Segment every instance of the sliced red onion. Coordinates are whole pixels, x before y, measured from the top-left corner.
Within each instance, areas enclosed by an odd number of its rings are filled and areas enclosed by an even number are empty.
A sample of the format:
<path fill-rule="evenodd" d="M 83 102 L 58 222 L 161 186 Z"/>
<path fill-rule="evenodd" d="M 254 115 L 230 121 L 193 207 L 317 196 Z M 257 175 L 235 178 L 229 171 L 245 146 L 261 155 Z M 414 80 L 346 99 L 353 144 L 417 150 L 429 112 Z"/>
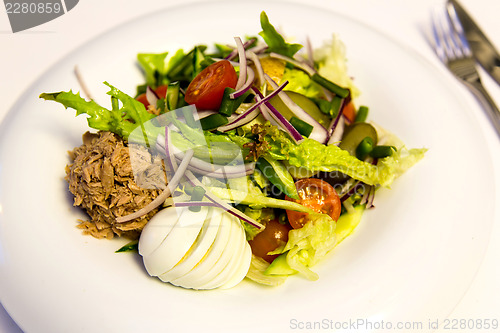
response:
<path fill-rule="evenodd" d="M 261 87 L 264 85 L 265 81 L 263 68 L 259 58 L 255 52 L 247 51 L 247 54 L 254 64 L 257 71 L 257 75 L 259 79 L 259 87 Z"/>
<path fill-rule="evenodd" d="M 254 172 L 255 166 L 256 165 L 248 163 L 242 164 L 240 168 L 228 168 L 228 166 L 222 166 L 219 168 L 212 171 L 207 171 L 206 167 L 201 166 L 197 165 L 196 160 L 195 163 L 188 165 L 188 169 L 198 174 L 210 177 L 222 179 L 240 178 L 245 176 L 250 175 Z M 203 162 L 205 161 L 199 160 L 197 160 Z"/>
<path fill-rule="evenodd" d="M 149 86 L 147 86 L 146 91 L 146 98 L 149 104 L 155 106 L 157 105 L 157 101 L 160 99 L 159 97 L 153 89 Z"/>
<path fill-rule="evenodd" d="M 233 50 L 229 55 L 224 58 L 227 60 L 231 60 L 235 58 L 238 54 L 238 50 L 237 48 Z M 243 45 L 244 49 L 246 49 L 252 44 L 256 41 L 256 38 L 251 38 L 250 40 L 246 41 Z"/>
<path fill-rule="evenodd" d="M 246 81 L 247 71 L 247 63 L 245 50 L 242 42 L 240 38 L 238 37 L 234 37 L 237 47 L 239 58 L 239 75 L 235 90 L 240 90 L 240 89 L 244 84 L 247 80 Z"/>
<path fill-rule="evenodd" d="M 173 172 L 177 171 L 178 167 L 175 157 L 173 154 L 171 139 L 170 134 L 170 130 L 168 126 L 166 126 L 165 129 L 165 138 L 164 145 L 165 143 L 164 149 L 167 158 L 166 161 L 168 164 L 169 170 L 172 170 Z"/>
<path fill-rule="evenodd" d="M 265 120 L 270 122 L 270 124 L 277 127 L 281 130 L 285 131 L 285 130 L 278 122 L 277 123 L 273 117 L 271 117 L 269 108 L 265 105 L 261 105 L 259 108 L 261 109 L 261 113 Z"/>
<path fill-rule="evenodd" d="M 366 204 L 368 201 L 369 196 L 372 190 L 372 186 L 367 185 L 367 188 L 365 188 L 365 191 L 363 195 L 362 199 L 361 199 L 359 204 L 362 205 Z"/>
<path fill-rule="evenodd" d="M 351 120 L 350 120 L 344 115 L 343 110 L 347 105 L 351 102 L 352 98 L 350 90 L 349 89 L 349 93 L 342 101 L 340 109 L 343 116 L 345 122 L 349 125 L 352 123 Z"/>
<path fill-rule="evenodd" d="M 137 211 L 131 214 L 125 216 L 119 217 L 116 220 L 117 223 L 123 223 L 140 217 L 146 214 L 163 204 L 165 201 L 174 191 L 187 170 L 187 167 L 194 153 L 192 150 L 187 150 L 182 161 L 174 175 L 170 180 L 165 190 L 149 204 Z"/>
<path fill-rule="evenodd" d="M 233 215 L 255 227 L 260 230 L 262 230 L 266 227 L 264 226 L 248 216 L 224 201 L 209 191 L 190 171 L 186 171 L 186 176 L 190 183 L 194 186 L 199 186 L 205 189 L 205 195 L 208 199 L 216 204 L 221 208 L 225 210 L 229 213 Z"/>
<path fill-rule="evenodd" d="M 315 74 L 317 72 L 312 67 L 305 63 L 291 58 L 283 55 L 272 52 L 269 55 L 270 57 L 282 60 L 287 62 L 303 70 L 311 76 Z"/>
<path fill-rule="evenodd" d="M 214 114 L 218 113 L 217 111 L 209 110 L 202 110 L 194 113 L 194 118 L 195 120 L 199 120 Z M 185 117 L 181 116 L 177 118 L 183 118 Z"/>
<path fill-rule="evenodd" d="M 327 144 L 328 145 L 334 144 L 338 146 L 339 145 L 343 135 L 345 127 L 345 117 L 340 117 L 340 118 L 332 133 L 331 134 Z"/>
<path fill-rule="evenodd" d="M 296 144 L 298 144 L 304 140 L 302 136 L 290 123 L 287 119 L 268 102 L 266 102 L 264 106 L 266 107 L 265 111 L 269 116 L 271 118 L 279 125 L 278 127 L 282 129 L 289 134 Z M 256 98 L 259 102 L 260 96 L 256 96 Z"/>
<path fill-rule="evenodd" d="M 374 207 L 373 202 L 374 202 L 375 192 L 375 186 L 371 186 L 371 188 L 369 196 L 367 200 L 366 208 L 368 209 Z"/>
<path fill-rule="evenodd" d="M 309 37 L 307 37 L 306 40 L 306 48 L 308 60 L 307 63 L 310 67 L 314 68 L 314 64 L 313 51 L 312 45 Z"/>
<path fill-rule="evenodd" d="M 352 124 L 351 120 L 344 115 L 343 116 L 344 122 L 348 125 Z"/>
<path fill-rule="evenodd" d="M 233 99 L 237 98 L 241 96 L 247 92 L 252 86 L 255 78 L 255 74 L 253 70 L 249 67 L 247 66 L 246 70 L 247 72 L 247 77 L 245 83 L 237 90 L 234 93 L 230 94 L 230 98 Z M 241 74 L 241 66 L 240 68 L 240 76 Z"/>
<path fill-rule="evenodd" d="M 218 178 L 227 178 L 225 179 L 243 177 L 250 174 L 254 172 L 255 166 L 255 162 L 247 163 L 236 165 L 220 165 L 207 162 L 197 158 L 192 157 L 188 166 L 188 169 L 199 174 L 211 177 Z M 184 159 L 185 153 L 176 148 L 175 146 L 171 145 L 172 151 L 171 151 L 178 160 Z"/>
<path fill-rule="evenodd" d="M 283 102 L 290 110 L 296 116 L 300 119 L 313 126 L 313 130 L 310 135 L 309 138 L 313 139 L 321 143 L 327 143 L 328 137 L 328 133 L 326 129 L 317 121 L 314 118 L 301 108 L 294 102 L 291 99 L 285 92 L 280 92 L 278 95 Z M 265 75 L 266 79 L 273 89 L 277 89 L 278 85 L 266 74 Z"/>
<path fill-rule="evenodd" d="M 338 143 L 342 137 L 344 125 L 343 109 L 346 99 L 342 99 L 340 104 L 339 111 L 336 117 L 331 121 L 329 126 L 328 129 L 328 133 L 330 137 L 328 140 L 327 144 L 329 145 L 334 143 Z M 339 124 L 341 124 L 342 128 L 337 131 L 337 126 L 338 128 Z M 333 136 L 334 132 L 337 135 Z"/>
<path fill-rule="evenodd" d="M 234 129 L 244 125 L 248 123 L 254 119 L 260 114 L 260 110 L 258 107 L 254 108 L 253 107 L 243 113 L 243 114 L 239 115 L 233 120 L 228 124 L 217 128 L 218 131 L 222 132 L 226 132 Z"/>
<path fill-rule="evenodd" d="M 259 44 L 261 45 L 256 45 L 256 46 L 249 49 L 247 50 L 250 52 L 252 52 L 256 54 L 260 54 L 264 52 L 264 51 L 268 49 L 268 45 L 266 44 Z"/>
<path fill-rule="evenodd" d="M 243 125 L 247 123 L 256 118 L 261 111 L 260 106 L 265 103 L 266 103 L 284 89 L 284 87 L 289 83 L 286 80 L 282 85 L 266 96 L 264 97 L 256 87 L 252 87 L 253 91 L 259 96 L 256 103 L 253 104 L 249 109 L 239 116 L 231 120 L 229 124 L 222 126 L 218 128 L 219 131 L 224 132 L 228 131 Z"/>
<path fill-rule="evenodd" d="M 341 202 L 343 202 L 356 193 L 356 192 L 360 187 L 364 186 L 364 183 L 357 181 L 340 199 Z"/>

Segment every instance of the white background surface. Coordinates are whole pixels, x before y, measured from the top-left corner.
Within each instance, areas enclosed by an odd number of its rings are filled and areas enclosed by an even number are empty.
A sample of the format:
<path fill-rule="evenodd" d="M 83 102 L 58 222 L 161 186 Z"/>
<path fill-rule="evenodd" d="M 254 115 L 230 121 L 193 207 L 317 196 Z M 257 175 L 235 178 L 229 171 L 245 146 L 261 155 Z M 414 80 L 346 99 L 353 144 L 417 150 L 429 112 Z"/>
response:
<path fill-rule="evenodd" d="M 113 27 L 156 10 L 167 8 L 188 1 L 158 0 L 127 1 L 111 0 L 104 1 L 92 0 L 82 0 L 73 10 L 55 20 L 23 32 L 12 34 L 5 10 L 0 9 L 0 101 L 0 122 L 7 113 L 16 101 L 31 84 L 60 59 L 79 46 Z M 366 23 L 412 49 L 436 65 L 436 70 L 448 75 L 437 60 L 422 33 L 422 28 L 426 30 L 430 11 L 444 3 L 439 0 L 355 0 L 303 1 L 293 0 L 293 2 L 302 2 L 341 13 Z M 496 202 L 497 210 L 488 251 L 475 280 L 466 294 L 448 318 L 465 319 L 500 319 L 500 242 L 500 213 Z M 500 11 L 500 2 L 496 0 L 462 0 L 463 5 L 472 13 L 496 46 L 500 50 L 500 23 L 497 18 Z M 494 132 L 483 112 L 472 96 L 458 83 L 450 79 L 450 84 L 456 85 L 464 94 L 474 114 L 482 126 L 497 173 L 490 178 L 495 184 L 498 194 L 500 190 L 500 141 Z M 11 333 L 21 331 L 0 306 L 0 332 Z M 487 75 L 482 75 L 483 81 L 499 105 L 500 103 L 500 88 Z M 479 332 L 492 332 L 492 330 L 475 330 Z M 472 229 L 474 221 L 470 221 Z"/>

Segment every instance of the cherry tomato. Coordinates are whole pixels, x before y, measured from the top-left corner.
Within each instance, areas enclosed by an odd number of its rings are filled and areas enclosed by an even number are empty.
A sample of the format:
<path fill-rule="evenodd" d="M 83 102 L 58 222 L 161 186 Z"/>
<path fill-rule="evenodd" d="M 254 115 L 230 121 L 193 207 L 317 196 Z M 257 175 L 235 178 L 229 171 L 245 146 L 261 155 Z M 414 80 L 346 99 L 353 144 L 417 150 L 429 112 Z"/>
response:
<path fill-rule="evenodd" d="M 355 106 L 354 108 L 354 104 L 351 100 L 347 105 L 344 106 L 343 110 L 343 114 L 351 123 L 355 121 L 356 113 Z"/>
<path fill-rule="evenodd" d="M 164 99 L 166 95 L 167 87 L 169 86 L 165 85 L 161 85 L 163 86 L 160 86 L 155 89 L 155 93 L 157 94 L 160 99 Z M 146 93 L 143 93 L 136 97 L 136 101 L 137 100 L 145 105 L 146 109 L 149 105 L 149 103 L 146 96 Z"/>
<path fill-rule="evenodd" d="M 267 253 L 272 251 L 282 244 L 286 244 L 288 240 L 288 233 L 291 229 L 288 225 L 284 225 L 278 222 L 278 220 L 270 220 L 266 225 L 265 229 L 254 237 L 253 239 L 249 241 L 253 254 L 264 259 L 265 260 L 270 263 L 280 255 L 268 255 Z"/>
<path fill-rule="evenodd" d="M 193 104 L 200 110 L 218 110 L 220 106 L 225 88 L 235 88 L 238 78 L 234 68 L 228 60 L 221 60 L 210 65 L 198 74 L 189 85 L 185 94 L 185 101 L 189 104 Z"/>
<path fill-rule="evenodd" d="M 287 196 L 285 198 L 303 205 L 319 213 L 324 213 L 330 215 L 334 221 L 337 221 L 341 212 L 341 203 L 338 195 L 334 188 L 328 183 L 320 179 L 312 178 L 299 179 L 295 184 L 300 199 L 292 199 Z M 308 213 L 287 210 L 286 213 L 291 226 L 295 229 L 303 227 L 308 222 Z"/>

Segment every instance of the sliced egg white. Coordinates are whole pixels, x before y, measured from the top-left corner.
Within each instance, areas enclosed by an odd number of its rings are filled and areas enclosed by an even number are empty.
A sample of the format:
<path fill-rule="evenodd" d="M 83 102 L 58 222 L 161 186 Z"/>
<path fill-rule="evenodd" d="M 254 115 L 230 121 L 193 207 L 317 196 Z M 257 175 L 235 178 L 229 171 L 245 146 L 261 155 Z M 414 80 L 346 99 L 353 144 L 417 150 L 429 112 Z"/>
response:
<path fill-rule="evenodd" d="M 159 277 L 162 281 L 167 282 L 181 277 L 194 268 L 206 255 L 213 244 L 217 236 L 221 223 L 222 214 L 213 214 L 215 210 L 211 209 L 207 216 L 207 218 L 197 239 L 183 259 L 170 270 L 160 275 Z"/>
<path fill-rule="evenodd" d="M 160 211 L 151 218 L 142 231 L 138 246 L 139 255 L 147 256 L 156 250 L 171 231 L 179 220 L 179 217 L 182 213 L 184 209 L 179 209 L 174 207 L 170 207 Z"/>
<path fill-rule="evenodd" d="M 252 256 L 251 247 L 246 240 L 244 246 L 244 251 L 240 259 L 240 260 L 237 272 L 227 281 L 219 288 L 224 289 L 230 289 L 238 284 L 244 279 L 247 274 L 250 267 L 251 260 Z"/>
<path fill-rule="evenodd" d="M 196 289 L 201 285 L 200 280 L 204 279 L 207 275 L 214 276 L 218 274 L 222 270 L 225 265 L 221 268 L 220 266 L 224 263 L 220 259 L 222 256 L 227 257 L 226 247 L 230 244 L 232 245 L 234 240 L 231 237 L 233 227 L 233 223 L 227 223 L 228 220 L 226 214 L 222 214 L 221 225 L 217 237 L 209 251 L 202 261 L 197 264 L 192 270 L 180 278 L 170 281 L 172 284 L 186 288 L 191 288 Z"/>
<path fill-rule="evenodd" d="M 202 207 L 201 212 L 193 212 L 186 207 L 182 208 L 169 207 L 164 209 L 153 217 L 143 230 L 139 243 L 139 252 L 143 257 L 144 264 L 149 274 L 177 286 L 194 289 L 230 288 L 239 283 L 247 274 L 251 259 L 251 250 L 245 236 L 245 232 L 240 220 L 222 209 L 210 207 Z"/>
<path fill-rule="evenodd" d="M 192 246 L 200 232 L 208 214 L 209 208 L 203 206 L 199 212 L 194 212 L 185 207 L 179 217 L 178 221 L 175 226 L 170 232 L 157 249 L 148 255 L 143 257 L 144 264 L 149 274 L 153 276 L 157 276 L 172 269 L 184 256 Z"/>
<path fill-rule="evenodd" d="M 246 240 L 243 228 L 239 222 L 240 221 L 236 221 L 234 228 L 237 233 L 233 232 L 232 234 L 237 241 L 236 246 L 232 249 L 228 248 L 226 252 L 233 252 L 229 253 L 231 257 L 227 263 L 224 269 L 212 279 L 207 282 L 199 287 L 199 289 L 212 289 L 217 288 L 223 285 L 235 275 L 239 268 L 240 262 L 244 253 Z"/>
<path fill-rule="evenodd" d="M 238 225 L 233 222 L 233 216 L 228 214 L 224 214 L 223 217 L 222 227 L 225 227 L 226 225 L 231 228 L 231 232 L 230 237 L 223 252 L 217 261 L 209 271 L 205 274 L 196 276 L 190 280 L 191 288 L 207 289 L 209 288 L 203 288 L 203 286 L 221 274 L 229 269 L 228 267 L 234 254 L 239 251 L 240 245 Z"/>

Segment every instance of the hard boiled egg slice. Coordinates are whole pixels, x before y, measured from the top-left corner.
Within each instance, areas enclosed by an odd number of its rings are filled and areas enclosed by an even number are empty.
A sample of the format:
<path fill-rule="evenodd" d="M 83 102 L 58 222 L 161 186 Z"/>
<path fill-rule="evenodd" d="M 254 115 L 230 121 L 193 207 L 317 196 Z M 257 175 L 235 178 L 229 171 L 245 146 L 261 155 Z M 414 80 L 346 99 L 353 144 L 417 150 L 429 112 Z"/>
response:
<path fill-rule="evenodd" d="M 158 248 L 148 255 L 143 256 L 144 264 L 149 274 L 153 276 L 158 276 L 172 269 L 185 255 L 189 250 L 197 238 L 208 215 L 209 208 L 203 206 L 199 212 L 194 212 L 185 207 L 183 207 L 174 228 L 169 232 L 167 236 L 162 242 Z"/>
<path fill-rule="evenodd" d="M 233 225 L 227 223 L 226 213 L 220 215 L 221 217 L 221 225 L 215 241 L 202 261 L 197 264 L 192 270 L 180 278 L 169 281 L 171 283 L 177 286 L 196 289 L 202 285 L 197 282 L 208 274 L 213 274 L 214 267 L 222 256 L 228 244 L 232 243 L 231 234 Z M 220 272 L 218 270 L 215 275 Z"/>
<path fill-rule="evenodd" d="M 161 210 L 151 218 L 144 228 L 141 234 L 138 246 L 138 251 L 143 257 L 151 254 L 157 249 L 174 227 L 183 211 L 183 209 L 172 207 L 168 207 L 168 208 Z"/>
<path fill-rule="evenodd" d="M 239 232 L 238 228 L 240 224 L 239 221 L 235 223 L 232 215 L 227 213 L 223 214 L 222 221 L 222 227 L 226 226 L 231 229 L 231 234 L 228 242 L 220 257 L 210 270 L 210 271 L 203 275 L 191 280 L 191 282 L 194 286 L 193 288 L 199 289 L 203 289 L 202 286 L 209 282 L 217 276 L 221 274 L 226 270 L 230 269 L 228 266 L 232 258 L 234 253 L 238 252 L 241 244 L 239 237 Z"/>
<path fill-rule="evenodd" d="M 195 267 L 205 257 L 212 246 L 217 236 L 221 223 L 221 219 L 222 217 L 220 213 L 214 215 L 214 209 L 210 209 L 201 231 L 191 248 L 181 261 L 170 270 L 160 275 L 159 278 L 165 283 L 183 276 Z"/>
<path fill-rule="evenodd" d="M 232 235 L 235 235 L 235 239 L 238 239 L 237 244 L 234 249 L 232 253 L 230 253 L 231 257 L 225 268 L 217 275 L 211 280 L 198 288 L 201 289 L 212 289 L 217 288 L 221 286 L 231 279 L 238 271 L 245 249 L 246 240 L 244 231 L 241 225 L 237 219 L 235 223 L 237 234 L 233 232 Z M 230 252 L 229 248 L 225 251 Z"/>
<path fill-rule="evenodd" d="M 251 247 L 245 239 L 244 253 L 240 259 L 240 263 L 236 272 L 229 280 L 220 287 L 222 289 L 228 289 L 233 287 L 240 283 L 244 279 L 247 274 L 250 267 L 251 260 L 252 256 Z"/>

